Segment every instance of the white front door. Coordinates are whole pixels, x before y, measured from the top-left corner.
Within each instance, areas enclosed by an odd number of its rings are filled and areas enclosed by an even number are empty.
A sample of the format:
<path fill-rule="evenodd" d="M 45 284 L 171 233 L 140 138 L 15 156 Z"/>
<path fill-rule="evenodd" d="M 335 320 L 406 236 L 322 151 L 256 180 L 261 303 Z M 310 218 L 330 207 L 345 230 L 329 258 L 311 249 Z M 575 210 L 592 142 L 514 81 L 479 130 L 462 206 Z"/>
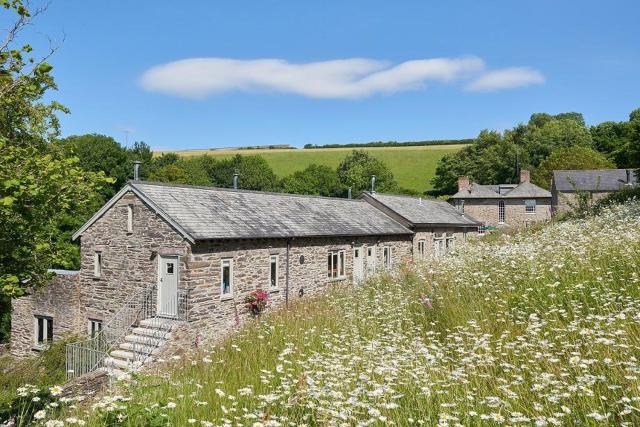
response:
<path fill-rule="evenodd" d="M 374 246 L 370 246 L 365 249 L 366 251 L 366 261 L 367 275 L 369 276 L 374 274 L 376 270 L 376 247 Z"/>
<path fill-rule="evenodd" d="M 158 288 L 157 311 L 158 315 L 167 316 L 176 316 L 178 312 L 178 297 L 177 293 L 178 287 L 178 281 L 179 265 L 177 256 L 159 256 L 159 279 Z"/>
<path fill-rule="evenodd" d="M 353 282 L 358 283 L 364 279 L 364 257 L 363 253 L 364 249 L 363 247 L 355 247 L 353 254 Z"/>

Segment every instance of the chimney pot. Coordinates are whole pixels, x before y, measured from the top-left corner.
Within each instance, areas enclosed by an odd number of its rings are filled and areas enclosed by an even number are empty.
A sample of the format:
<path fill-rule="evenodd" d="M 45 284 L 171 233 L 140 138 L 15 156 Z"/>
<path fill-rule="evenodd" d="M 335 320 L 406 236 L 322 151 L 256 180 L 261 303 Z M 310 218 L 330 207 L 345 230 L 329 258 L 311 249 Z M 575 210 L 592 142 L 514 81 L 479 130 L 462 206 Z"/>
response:
<path fill-rule="evenodd" d="M 348 193 L 347 195 L 348 199 L 352 199 L 352 187 L 348 187 Z"/>
<path fill-rule="evenodd" d="M 375 193 L 376 176 L 375 175 L 371 175 L 371 192 L 372 194 Z"/>
<path fill-rule="evenodd" d="M 139 179 L 139 170 L 141 163 L 140 161 L 133 161 L 133 175 L 134 181 L 138 181 Z"/>
<path fill-rule="evenodd" d="M 470 181 L 468 176 L 462 176 L 458 177 L 458 191 L 461 191 L 469 188 L 470 186 Z"/>
<path fill-rule="evenodd" d="M 530 182 L 530 171 L 528 170 L 521 170 L 520 175 L 520 183 Z"/>
<path fill-rule="evenodd" d="M 234 173 L 233 176 L 233 189 L 238 189 L 238 181 L 239 175 L 238 173 Z"/>

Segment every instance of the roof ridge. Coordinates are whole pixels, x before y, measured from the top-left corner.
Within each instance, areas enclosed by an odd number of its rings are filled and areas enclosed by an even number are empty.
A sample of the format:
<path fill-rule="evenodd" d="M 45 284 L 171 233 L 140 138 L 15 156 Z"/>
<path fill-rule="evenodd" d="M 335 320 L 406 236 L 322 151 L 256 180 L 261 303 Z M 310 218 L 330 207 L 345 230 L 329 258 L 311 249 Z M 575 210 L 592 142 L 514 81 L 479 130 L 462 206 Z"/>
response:
<path fill-rule="evenodd" d="M 310 198 L 332 200 L 351 202 L 362 202 L 361 200 L 354 198 L 351 199 L 347 198 L 300 194 L 279 192 L 229 188 L 225 187 L 205 186 L 201 186 L 185 184 L 171 183 L 167 183 L 155 181 L 139 181 L 129 180 L 126 184 L 134 185 L 141 184 L 178 188 L 197 189 L 215 191 L 221 191 L 235 193 L 240 193 L 257 194 L 270 195 L 285 196 L 301 198 Z"/>

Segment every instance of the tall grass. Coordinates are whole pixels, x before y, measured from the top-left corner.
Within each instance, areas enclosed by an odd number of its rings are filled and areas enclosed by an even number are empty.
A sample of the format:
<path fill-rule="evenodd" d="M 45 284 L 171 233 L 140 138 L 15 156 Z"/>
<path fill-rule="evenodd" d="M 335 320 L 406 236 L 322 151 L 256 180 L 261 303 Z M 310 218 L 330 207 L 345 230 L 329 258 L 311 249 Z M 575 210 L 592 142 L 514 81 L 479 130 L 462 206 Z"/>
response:
<path fill-rule="evenodd" d="M 220 346 L 168 362 L 158 375 L 142 375 L 92 406 L 65 413 L 87 420 L 88 425 L 255 425 L 459 425 L 635 425 L 640 423 L 640 326 L 640 204 L 629 204 L 603 211 L 599 217 L 553 224 L 542 229 L 470 245 L 453 256 L 401 268 L 397 274 L 381 277 L 362 286 L 337 288 L 319 298 L 303 300 L 289 311 L 274 312 L 248 326 Z"/>

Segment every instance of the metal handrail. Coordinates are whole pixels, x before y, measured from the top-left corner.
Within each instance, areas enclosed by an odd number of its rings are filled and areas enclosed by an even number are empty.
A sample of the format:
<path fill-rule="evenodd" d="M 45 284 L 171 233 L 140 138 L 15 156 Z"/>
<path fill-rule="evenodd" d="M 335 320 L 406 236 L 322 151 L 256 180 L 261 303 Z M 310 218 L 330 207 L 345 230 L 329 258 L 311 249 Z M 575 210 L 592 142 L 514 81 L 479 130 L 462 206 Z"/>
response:
<path fill-rule="evenodd" d="M 142 320 L 140 314 L 147 312 L 149 307 L 155 303 L 152 296 L 157 286 L 155 284 L 138 290 L 128 298 L 120 309 L 104 324 L 102 329 L 91 338 L 66 345 L 66 371 L 68 380 L 96 370 L 104 366 L 104 360 L 112 348 L 119 343 L 132 326 Z"/>

